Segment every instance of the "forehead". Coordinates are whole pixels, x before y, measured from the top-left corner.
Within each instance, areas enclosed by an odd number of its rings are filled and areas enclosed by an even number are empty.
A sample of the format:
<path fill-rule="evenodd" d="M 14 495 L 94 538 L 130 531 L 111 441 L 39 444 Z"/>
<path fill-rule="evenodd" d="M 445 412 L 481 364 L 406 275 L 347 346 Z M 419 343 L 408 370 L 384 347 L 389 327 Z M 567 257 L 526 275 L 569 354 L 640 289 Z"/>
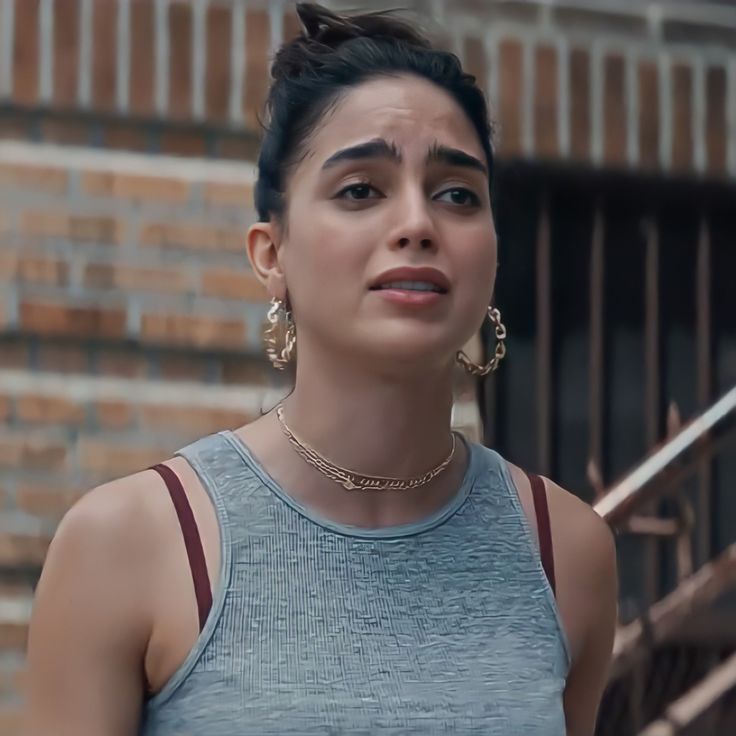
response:
<path fill-rule="evenodd" d="M 410 157 L 412 150 L 423 156 L 428 147 L 436 143 L 461 149 L 484 160 L 484 153 L 475 129 L 460 105 L 446 92 L 430 81 L 408 75 L 370 80 L 350 89 L 341 99 L 333 111 L 322 120 L 308 144 L 311 156 L 317 166 L 337 149 L 374 138 L 383 138 L 395 144 Z"/>

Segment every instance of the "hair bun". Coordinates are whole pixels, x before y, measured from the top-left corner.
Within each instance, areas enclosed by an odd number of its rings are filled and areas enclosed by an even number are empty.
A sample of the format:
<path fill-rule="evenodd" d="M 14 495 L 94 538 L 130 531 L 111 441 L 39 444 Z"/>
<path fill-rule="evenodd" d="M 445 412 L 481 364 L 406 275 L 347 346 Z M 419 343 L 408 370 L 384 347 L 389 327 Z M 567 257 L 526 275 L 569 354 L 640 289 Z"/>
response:
<path fill-rule="evenodd" d="M 310 69 L 319 68 L 321 61 L 345 42 L 357 38 L 380 38 L 403 42 L 416 47 L 430 48 L 431 44 L 421 33 L 408 22 L 399 18 L 391 11 L 380 11 L 351 16 L 338 14 L 316 3 L 297 3 L 296 10 L 302 33 L 282 46 L 276 54 L 270 73 L 274 79 L 295 78 Z"/>

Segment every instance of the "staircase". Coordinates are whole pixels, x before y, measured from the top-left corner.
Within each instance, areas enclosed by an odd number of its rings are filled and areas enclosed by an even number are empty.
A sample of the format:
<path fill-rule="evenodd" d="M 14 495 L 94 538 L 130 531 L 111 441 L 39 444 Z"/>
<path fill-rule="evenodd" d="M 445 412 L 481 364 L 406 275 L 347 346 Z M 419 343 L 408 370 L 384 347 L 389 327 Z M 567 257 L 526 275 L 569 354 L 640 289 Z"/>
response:
<path fill-rule="evenodd" d="M 687 480 L 716 461 L 721 453 L 733 453 L 736 448 L 736 386 L 711 407 L 679 431 L 601 497 L 594 508 L 622 535 L 635 535 L 657 544 L 665 567 L 674 567 L 676 578 L 671 590 L 630 620 L 621 622 L 616 636 L 610 681 L 601 706 L 596 736 L 724 736 L 736 733 L 736 528 L 729 546 L 693 573 L 692 536 L 696 523 L 687 491 Z M 650 510 L 667 505 L 677 513 L 667 518 Z"/>

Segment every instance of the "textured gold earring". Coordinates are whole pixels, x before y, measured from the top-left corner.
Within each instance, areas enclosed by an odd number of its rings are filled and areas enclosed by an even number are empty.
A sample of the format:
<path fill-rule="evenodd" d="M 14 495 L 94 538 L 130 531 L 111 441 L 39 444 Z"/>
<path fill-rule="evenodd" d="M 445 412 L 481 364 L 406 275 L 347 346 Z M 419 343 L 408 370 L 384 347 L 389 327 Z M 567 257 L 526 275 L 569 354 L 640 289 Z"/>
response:
<path fill-rule="evenodd" d="M 267 356 L 277 370 L 283 370 L 293 360 L 296 343 L 296 331 L 291 312 L 287 309 L 284 301 L 274 297 L 271 301 L 271 305 L 267 315 L 269 326 L 264 332 L 264 342 Z M 283 347 L 278 346 L 283 340 Z M 283 315 L 283 324 L 281 319 Z"/>
<path fill-rule="evenodd" d="M 459 351 L 456 356 L 456 360 L 469 374 L 477 376 L 484 376 L 497 369 L 500 362 L 506 354 L 506 348 L 505 341 L 507 334 L 506 329 L 501 320 L 501 314 L 499 309 L 490 306 L 487 311 L 488 316 L 495 329 L 496 345 L 494 357 L 485 365 L 480 365 L 473 363 L 463 351 Z"/>

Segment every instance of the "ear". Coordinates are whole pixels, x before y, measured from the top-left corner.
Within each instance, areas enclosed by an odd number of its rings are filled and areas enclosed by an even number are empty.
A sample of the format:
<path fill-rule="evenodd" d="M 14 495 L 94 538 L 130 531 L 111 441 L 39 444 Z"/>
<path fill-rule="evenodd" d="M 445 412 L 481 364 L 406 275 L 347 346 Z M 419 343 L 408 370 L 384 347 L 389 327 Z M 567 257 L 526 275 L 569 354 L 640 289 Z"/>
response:
<path fill-rule="evenodd" d="M 257 222 L 248 229 L 246 240 L 247 253 L 254 273 L 259 280 L 265 286 L 270 297 L 275 297 L 282 300 L 286 299 L 286 284 L 279 257 L 279 242 L 280 236 L 277 226 L 271 222 Z"/>

